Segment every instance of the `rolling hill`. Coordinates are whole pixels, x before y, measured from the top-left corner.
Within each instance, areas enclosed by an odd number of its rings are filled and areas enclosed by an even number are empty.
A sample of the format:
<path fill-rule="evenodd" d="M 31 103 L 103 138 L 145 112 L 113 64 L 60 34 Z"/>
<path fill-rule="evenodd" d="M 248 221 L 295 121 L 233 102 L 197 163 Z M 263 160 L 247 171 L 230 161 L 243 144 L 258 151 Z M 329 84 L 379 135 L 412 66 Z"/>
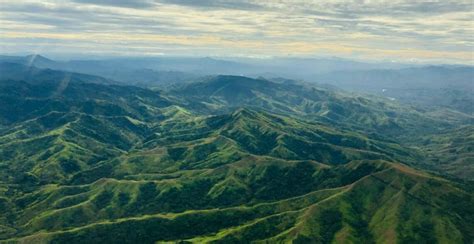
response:
<path fill-rule="evenodd" d="M 291 81 L 275 81 L 235 76 L 213 76 L 167 92 L 131 86 L 123 86 L 99 77 L 61 71 L 30 68 L 17 64 L 5 64 L 11 74 L 0 80 L 0 139 L 0 243 L 97 243 L 112 242 L 135 243 L 175 242 L 216 243 L 247 243 L 251 242 L 316 243 L 346 242 L 367 243 L 407 243 L 411 242 L 470 243 L 474 240 L 474 203 L 469 161 L 471 149 L 469 139 L 462 136 L 472 131 L 469 115 L 461 114 L 446 119 L 438 113 L 405 106 L 378 97 L 365 97 Z M 452 177 L 464 177 L 465 181 L 444 177 L 442 170 L 448 170 Z M 469 170 L 457 171 L 458 164 Z M 73 77 L 65 83 L 64 77 Z M 431 174 L 423 169 L 434 170 Z"/>
<path fill-rule="evenodd" d="M 368 133 L 376 133 L 399 137 L 411 137 L 421 133 L 435 133 L 441 130 L 472 122 L 473 116 L 441 110 L 436 114 L 432 111 L 404 105 L 383 98 L 359 95 L 315 86 L 311 84 L 290 81 L 276 82 L 261 78 L 257 79 L 237 76 L 215 76 L 200 82 L 192 83 L 182 88 L 170 92 L 174 95 L 184 97 L 189 105 L 196 110 L 211 113 L 222 111 L 226 112 L 241 106 L 256 108 L 280 114 L 290 114 L 294 116 L 340 126 Z"/>

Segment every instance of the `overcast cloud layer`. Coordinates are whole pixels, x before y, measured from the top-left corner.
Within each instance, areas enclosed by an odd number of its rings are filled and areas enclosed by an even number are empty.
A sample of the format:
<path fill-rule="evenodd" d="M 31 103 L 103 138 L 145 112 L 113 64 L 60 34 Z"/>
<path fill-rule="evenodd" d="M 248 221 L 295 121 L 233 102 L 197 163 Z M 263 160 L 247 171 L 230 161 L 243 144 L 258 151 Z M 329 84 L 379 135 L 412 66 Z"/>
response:
<path fill-rule="evenodd" d="M 473 64 L 474 39 L 474 13 L 472 1 L 423 1 L 403 0 L 379 1 L 375 0 L 359 1 L 338 0 L 328 1 L 290 0 L 258 1 L 165 0 L 159 1 L 147 0 L 133 1 L 129 0 L 17 1 L 0 0 L 0 53 L 30 52 L 56 54 L 128 55 L 136 56 L 147 55 L 223 56 L 267 57 L 272 56 L 336 56 L 356 59 L 466 63 Z"/>

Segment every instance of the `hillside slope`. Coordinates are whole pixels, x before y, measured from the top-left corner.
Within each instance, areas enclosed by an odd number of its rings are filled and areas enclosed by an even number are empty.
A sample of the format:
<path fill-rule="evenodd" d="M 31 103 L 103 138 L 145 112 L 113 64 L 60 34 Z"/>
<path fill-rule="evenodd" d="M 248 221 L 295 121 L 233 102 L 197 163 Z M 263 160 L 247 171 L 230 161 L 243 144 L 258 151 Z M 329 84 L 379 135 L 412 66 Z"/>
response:
<path fill-rule="evenodd" d="M 54 71 L 49 78 L 11 79 L 0 80 L 0 125 L 0 242 L 41 243 L 102 243 L 107 242 L 150 243 L 171 241 L 239 243 L 258 242 L 330 243 L 334 241 L 368 243 L 427 242 L 471 243 L 474 239 L 473 187 L 466 182 L 452 181 L 411 168 L 431 163 L 442 156 L 434 153 L 428 158 L 426 151 L 450 151 L 449 159 L 455 158 L 459 151 L 468 162 L 470 154 L 469 140 L 460 136 L 473 129 L 468 126 L 454 129 L 465 117 L 443 120 L 423 112 L 374 99 L 309 87 L 295 82 L 279 82 L 230 76 L 216 77 L 167 93 L 137 87 L 95 82 L 95 77 L 84 76 L 64 82 L 67 72 Z M 438 137 L 415 138 L 410 143 L 426 140 L 424 147 L 407 146 L 399 141 L 401 137 L 390 137 L 394 131 L 437 131 L 448 130 Z M 420 126 L 432 122 L 435 126 L 422 130 Z M 386 121 L 393 123 L 384 131 Z"/>
<path fill-rule="evenodd" d="M 406 135 L 410 137 L 420 133 L 433 133 L 441 129 L 452 128 L 451 122 L 466 123 L 473 120 L 472 116 L 465 116 L 449 114 L 453 121 L 447 121 L 442 117 L 429 116 L 427 112 L 410 106 L 405 106 L 389 100 L 376 97 L 370 97 L 330 90 L 309 84 L 294 82 L 275 82 L 263 79 L 254 79 L 237 76 L 215 76 L 201 82 L 192 83 L 182 88 L 172 91 L 173 95 L 185 98 L 193 109 L 210 113 L 221 111 L 229 111 L 236 107 L 245 106 L 283 114 L 289 114 L 307 119 L 320 121 L 366 132 L 384 134 L 392 136 Z"/>
<path fill-rule="evenodd" d="M 77 243 L 100 243 L 120 240 L 129 243 L 153 243 L 159 241 L 175 241 L 186 240 L 199 243 L 216 242 L 286 242 L 303 243 L 314 242 L 329 243 L 335 240 L 339 242 L 390 243 L 419 241 L 429 243 L 435 242 L 470 243 L 473 239 L 473 214 L 469 207 L 473 204 L 472 195 L 443 180 L 435 178 L 396 164 L 367 162 L 365 163 L 354 163 L 339 167 L 317 171 L 312 176 L 305 174 L 307 170 L 298 170 L 305 164 L 297 164 L 286 169 L 282 169 L 289 181 L 275 179 L 274 183 L 280 182 L 278 193 L 286 187 L 298 189 L 293 178 L 315 180 L 322 174 L 333 174 L 333 177 L 324 177 L 328 180 L 340 178 L 342 181 L 327 184 L 324 190 L 320 190 L 316 187 L 286 199 L 231 207 L 214 207 L 177 213 L 149 213 L 139 217 L 113 218 L 117 213 L 118 207 L 136 209 L 136 205 L 148 194 L 148 199 L 154 195 L 158 197 L 154 202 L 161 203 L 160 198 L 169 199 L 171 190 L 164 190 L 160 182 L 153 183 L 105 180 L 90 187 L 102 189 L 91 199 L 64 209 L 51 210 L 48 214 L 34 218 L 25 225 L 29 232 L 46 228 L 46 232 L 23 237 L 19 240 L 28 242 Z M 177 191 L 180 200 L 175 207 L 186 205 L 186 194 L 191 194 L 194 203 L 198 202 L 201 194 L 210 201 L 215 197 L 216 188 L 224 184 L 227 188 L 218 196 L 222 198 L 222 194 L 242 195 L 228 179 L 200 192 L 205 183 L 200 183 L 199 191 L 192 193 L 192 188 L 187 191 Z M 247 168 L 232 169 L 235 180 L 239 180 L 239 171 L 246 170 L 253 166 L 257 170 L 262 167 L 261 162 L 249 163 Z M 45 201 L 54 206 L 65 204 L 51 196 L 35 205 L 45 205 Z M 107 216 L 108 220 L 84 225 L 84 221 L 94 217 Z M 264 176 L 278 174 L 278 168 L 267 167 L 263 172 Z M 73 224 L 79 220 L 80 224 L 71 229 L 65 230 L 62 223 L 68 222 Z M 71 193 L 71 200 L 89 192 L 77 191 Z M 137 193 L 125 189 L 139 184 Z M 129 194 L 139 194 L 136 198 Z M 216 171 L 211 174 L 216 177 Z"/>

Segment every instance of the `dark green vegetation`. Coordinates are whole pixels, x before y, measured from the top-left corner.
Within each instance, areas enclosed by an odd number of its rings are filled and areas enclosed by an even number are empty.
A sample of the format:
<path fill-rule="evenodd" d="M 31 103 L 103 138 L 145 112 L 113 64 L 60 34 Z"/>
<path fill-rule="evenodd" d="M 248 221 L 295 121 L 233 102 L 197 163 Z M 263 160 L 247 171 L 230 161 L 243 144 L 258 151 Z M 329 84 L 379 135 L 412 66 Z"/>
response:
<path fill-rule="evenodd" d="M 109 80 L 95 76 L 25 67 L 19 64 L 3 63 L 0 92 L 0 239 L 9 242 L 40 243 L 98 243 L 211 242 L 234 243 L 262 242 L 325 243 L 341 242 L 364 243 L 471 243 L 474 239 L 474 202 L 472 189 L 473 165 L 473 140 L 472 115 L 449 109 L 431 109 L 403 106 L 382 98 L 358 96 L 292 81 L 256 79 L 234 76 L 211 77 L 165 92 L 130 86 L 120 86 Z"/>

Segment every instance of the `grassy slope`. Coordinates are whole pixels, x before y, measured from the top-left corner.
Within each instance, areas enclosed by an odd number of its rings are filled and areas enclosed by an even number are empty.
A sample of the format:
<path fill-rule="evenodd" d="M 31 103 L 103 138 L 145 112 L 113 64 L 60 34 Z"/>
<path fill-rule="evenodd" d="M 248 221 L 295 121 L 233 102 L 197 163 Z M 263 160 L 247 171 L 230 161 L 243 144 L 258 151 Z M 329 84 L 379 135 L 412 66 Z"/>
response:
<path fill-rule="evenodd" d="M 80 82 L 35 84 L 24 83 L 2 84 L 0 98 L 18 105 L 13 115 L 10 107 L 3 107 L 0 131 L 0 177 L 0 238 L 30 242 L 103 242 L 121 240 L 133 242 L 171 241 L 176 240 L 237 242 L 262 241 L 328 242 L 335 240 L 357 242 L 382 242 L 386 240 L 415 241 L 432 240 L 471 243 L 473 238 L 472 194 L 448 182 L 393 163 L 402 162 L 417 165 L 421 160 L 421 153 L 402 146 L 377 134 L 364 135 L 334 121 L 343 121 L 383 130 L 384 122 L 409 128 L 419 123 L 430 123 L 431 118 L 417 119 L 423 114 L 395 109 L 395 114 L 385 114 L 388 105 L 371 100 L 344 96 L 300 87 L 283 87 L 268 91 L 268 82 L 256 87 L 251 78 L 242 86 L 236 86 L 234 77 L 223 79 L 227 83 L 211 96 L 209 100 L 200 98 L 217 113 L 232 111 L 222 115 L 198 116 L 190 111 L 200 111 L 204 106 L 181 103 L 184 98 L 171 98 L 141 88 L 84 84 Z M 260 108 L 233 110 L 234 105 L 246 105 L 246 101 Z M 289 115 L 298 115 L 299 119 L 265 112 L 261 109 Z M 447 135 L 436 140 L 431 147 L 445 143 Z M 228 100 L 231 91 L 240 93 L 237 100 Z M 284 99 L 282 95 L 287 88 L 295 92 Z"/>
<path fill-rule="evenodd" d="M 425 111 L 421 111 L 409 106 L 401 106 L 394 102 L 376 97 L 370 97 L 329 90 L 302 83 L 277 83 L 263 79 L 254 79 L 236 76 L 216 76 L 202 82 L 193 83 L 173 92 L 177 96 L 184 96 L 192 104 L 192 108 L 198 111 L 209 111 L 213 112 L 217 110 L 228 111 L 233 108 L 242 106 L 258 108 L 277 113 L 303 117 L 366 132 L 384 134 L 394 136 L 406 135 L 408 137 L 418 133 L 424 133 L 436 131 L 441 128 L 450 128 L 449 123 L 440 117 L 426 116 Z"/>
<path fill-rule="evenodd" d="M 187 211 L 179 214 L 155 214 L 100 222 L 67 230 L 47 232 L 26 237 L 20 240 L 40 242 L 45 241 L 74 243 L 78 242 L 99 243 L 111 240 L 125 240 L 131 243 L 151 243 L 157 241 L 174 241 L 186 239 L 195 242 L 243 242 L 256 241 L 287 242 L 291 241 L 298 242 L 318 241 L 326 244 L 334 240 L 356 242 L 377 242 L 418 241 L 430 243 L 434 240 L 456 243 L 471 243 L 473 236 L 472 230 L 473 212 L 467 212 L 461 216 L 453 213 L 472 204 L 472 196 L 441 179 L 437 179 L 397 164 L 387 164 L 384 169 L 367 175 L 344 187 L 314 191 L 297 197 L 253 205 L 216 209 Z"/>
<path fill-rule="evenodd" d="M 434 136 L 425 136 L 420 139 L 421 148 L 426 152 L 431 164 L 430 164 L 435 170 L 447 172 L 448 173 L 466 179 L 471 179 L 474 174 L 474 169 L 471 164 L 474 160 L 474 125 L 457 128 L 452 130 L 445 131 Z"/>
<path fill-rule="evenodd" d="M 370 97 L 330 90 L 294 82 L 286 82 L 276 83 L 262 79 L 253 79 L 235 76 L 217 76 L 203 82 L 190 84 L 174 93 L 183 95 L 195 105 L 189 108 L 199 111 L 227 111 L 237 106 L 246 106 L 307 119 L 314 121 L 319 121 L 332 127 L 343 128 L 368 134 L 373 138 L 387 138 L 406 147 L 411 147 L 413 152 L 419 152 L 425 159 L 416 158 L 417 167 L 427 168 L 438 173 L 466 179 L 472 178 L 472 171 L 469 139 L 473 129 L 469 127 L 473 121 L 472 115 L 445 108 L 418 108 L 401 104 L 376 97 Z M 466 139 L 461 139 L 460 135 L 468 135 Z"/>

